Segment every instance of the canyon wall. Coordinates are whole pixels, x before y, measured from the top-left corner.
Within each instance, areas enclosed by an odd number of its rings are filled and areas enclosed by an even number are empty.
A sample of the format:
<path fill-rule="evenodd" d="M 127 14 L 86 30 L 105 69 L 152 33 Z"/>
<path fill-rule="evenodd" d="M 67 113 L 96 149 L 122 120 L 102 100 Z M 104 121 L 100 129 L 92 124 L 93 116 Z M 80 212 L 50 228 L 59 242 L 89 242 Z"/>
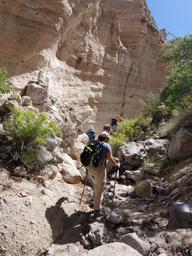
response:
<path fill-rule="evenodd" d="M 16 88 L 21 89 L 31 80 L 37 81 L 40 75 L 47 84 L 51 99 L 58 104 L 74 109 L 85 130 L 92 121 L 97 129 L 101 129 L 104 123 L 109 122 L 111 117 L 120 113 L 125 117 L 130 117 L 139 114 L 143 103 L 150 93 L 162 87 L 165 75 L 163 66 L 159 60 L 159 52 L 164 42 L 152 18 L 144 0 L 46 0 L 41 1 L 19 0 L 2 0 L 0 4 L 0 26 L 1 30 L 0 45 L 0 67 L 6 67 L 11 77 L 12 82 Z"/>

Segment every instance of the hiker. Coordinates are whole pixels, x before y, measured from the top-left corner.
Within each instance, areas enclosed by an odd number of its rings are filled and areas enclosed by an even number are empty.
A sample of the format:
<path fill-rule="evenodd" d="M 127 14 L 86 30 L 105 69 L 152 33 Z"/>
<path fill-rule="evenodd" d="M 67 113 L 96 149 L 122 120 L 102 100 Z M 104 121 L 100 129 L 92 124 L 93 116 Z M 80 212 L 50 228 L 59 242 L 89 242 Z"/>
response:
<path fill-rule="evenodd" d="M 112 131 L 114 134 L 117 130 L 117 119 L 115 118 L 111 118 L 111 123 Z"/>
<path fill-rule="evenodd" d="M 105 124 L 103 130 L 104 131 L 108 132 L 110 136 L 111 134 L 112 136 L 113 131 L 110 124 Z"/>
<path fill-rule="evenodd" d="M 94 167 L 93 162 L 91 162 L 87 169 L 90 176 L 93 176 L 94 180 L 94 205 L 93 203 L 94 212 L 100 212 L 102 202 L 104 186 L 106 177 L 106 163 L 108 160 L 110 164 L 117 168 L 119 165 L 119 160 L 114 158 L 112 154 L 112 150 L 110 145 L 107 143 L 110 139 L 110 135 L 105 131 L 104 131 L 98 136 L 98 140 L 102 146 L 100 154 L 100 163 L 98 167 Z"/>
<path fill-rule="evenodd" d="M 96 133 L 93 126 L 90 126 L 90 127 L 86 133 L 88 135 L 89 139 L 89 143 L 93 141 L 93 139 L 94 141 L 96 137 Z"/>
<path fill-rule="evenodd" d="M 117 131 L 117 127 L 119 123 L 123 120 L 121 116 L 120 115 L 116 115 L 115 118 L 111 118 L 111 125 L 113 133 L 115 133 Z"/>

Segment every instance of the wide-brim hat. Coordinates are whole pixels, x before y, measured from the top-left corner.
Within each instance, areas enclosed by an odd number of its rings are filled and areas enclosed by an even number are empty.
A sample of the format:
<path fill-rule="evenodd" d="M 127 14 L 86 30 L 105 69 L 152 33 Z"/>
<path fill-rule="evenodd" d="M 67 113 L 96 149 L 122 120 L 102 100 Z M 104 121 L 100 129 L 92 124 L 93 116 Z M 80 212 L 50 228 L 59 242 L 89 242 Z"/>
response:
<path fill-rule="evenodd" d="M 105 131 L 103 131 L 99 134 L 99 138 L 100 137 L 111 139 L 111 137 L 109 133 Z"/>

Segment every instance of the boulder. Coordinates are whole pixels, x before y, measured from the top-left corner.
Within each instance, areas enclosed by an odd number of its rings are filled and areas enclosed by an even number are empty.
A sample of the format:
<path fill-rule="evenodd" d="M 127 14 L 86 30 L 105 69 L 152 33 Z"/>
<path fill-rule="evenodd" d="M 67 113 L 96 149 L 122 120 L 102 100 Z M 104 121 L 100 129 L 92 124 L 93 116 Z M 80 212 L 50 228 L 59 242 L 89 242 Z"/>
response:
<path fill-rule="evenodd" d="M 9 100 L 16 100 L 18 103 L 20 105 L 22 101 L 21 95 L 18 93 L 12 93 L 9 98 Z"/>
<path fill-rule="evenodd" d="M 173 202 L 169 209 L 169 222 L 167 226 L 167 228 L 171 229 L 182 228 L 192 228 L 192 204 L 187 204 L 183 202 Z"/>
<path fill-rule="evenodd" d="M 136 183 L 135 189 L 134 191 L 137 196 L 143 198 L 147 197 L 151 197 L 152 195 L 152 186 L 150 181 L 149 180 L 146 180 L 142 181 L 137 184 Z"/>
<path fill-rule="evenodd" d="M 153 139 L 151 138 L 145 141 L 144 142 L 145 147 L 147 147 L 148 154 L 153 155 L 158 153 L 162 154 L 166 154 L 167 152 L 168 146 L 170 142 L 168 141 L 170 140 L 164 139 Z"/>
<path fill-rule="evenodd" d="M 91 224 L 90 225 L 90 230 L 88 234 L 86 235 L 86 239 L 88 239 L 91 243 L 93 247 L 95 247 L 101 245 L 103 243 L 102 240 L 104 233 L 104 225 L 103 223 L 95 222 Z"/>
<path fill-rule="evenodd" d="M 46 177 L 50 179 L 54 179 L 57 175 L 58 171 L 59 173 L 58 167 L 54 165 L 49 164 L 47 165 L 46 166 L 44 170 L 42 170 L 41 174 Z"/>
<path fill-rule="evenodd" d="M 27 96 L 23 96 L 22 99 L 21 105 L 24 106 L 28 106 L 32 105 L 32 102 L 31 97 Z"/>
<path fill-rule="evenodd" d="M 73 145 L 72 148 L 72 154 L 78 161 L 80 158 L 80 154 L 82 153 L 85 146 L 85 144 L 77 140 L 76 140 Z"/>
<path fill-rule="evenodd" d="M 106 217 L 107 220 L 112 223 L 115 224 L 115 225 L 124 223 L 125 219 L 123 215 L 115 211 L 110 211 Z"/>
<path fill-rule="evenodd" d="M 51 162 L 54 164 L 59 164 L 63 162 L 63 154 L 65 153 L 62 153 L 60 148 L 58 147 L 57 146 L 53 152 L 52 151 L 53 160 Z"/>
<path fill-rule="evenodd" d="M 26 96 L 29 96 L 31 99 L 33 104 L 36 105 L 40 105 L 44 104 L 47 100 L 48 96 L 48 90 L 45 88 L 36 83 L 32 82 L 33 83 L 29 83 L 26 88 Z"/>
<path fill-rule="evenodd" d="M 123 163 L 125 165 L 129 165 L 133 167 L 139 167 L 142 165 L 144 157 L 145 157 L 145 151 L 144 147 L 141 143 L 131 142 L 125 145 L 120 147 L 119 152 L 119 156 L 121 163 Z"/>
<path fill-rule="evenodd" d="M 135 256 L 142 256 L 141 254 L 131 247 L 125 244 L 126 243 L 114 242 L 116 243 L 111 243 L 103 245 L 100 246 L 92 250 L 89 250 L 88 253 L 83 254 L 83 256 L 107 256 L 111 255 L 116 256 L 130 256 L 128 255 Z"/>
<path fill-rule="evenodd" d="M 126 169 L 125 174 L 128 179 L 135 181 L 133 182 L 137 182 L 139 181 L 143 178 L 144 174 L 142 170 L 138 169 L 139 170 L 131 171 L 127 170 Z"/>
<path fill-rule="evenodd" d="M 84 134 L 80 134 L 77 138 L 77 141 L 79 141 L 83 143 L 83 144 L 87 144 L 89 142 L 89 138 L 87 134 L 86 133 L 82 133 Z"/>
<path fill-rule="evenodd" d="M 65 164 L 66 164 L 70 165 L 74 167 L 76 167 L 76 163 L 68 154 L 64 153 L 62 155 L 64 165 Z"/>
<path fill-rule="evenodd" d="M 52 154 L 43 146 L 40 147 L 39 156 L 40 160 L 44 162 L 49 163 L 53 158 Z"/>
<path fill-rule="evenodd" d="M 50 248 L 45 251 L 47 252 L 43 255 L 50 256 L 81 256 L 85 250 L 84 249 L 80 244 L 81 243 L 73 243 L 63 244 L 59 244 L 53 243 Z"/>
<path fill-rule="evenodd" d="M 14 176 L 19 177 L 26 177 L 27 175 L 27 171 L 25 167 L 23 166 L 19 166 L 15 168 L 14 167 L 13 172 Z"/>
<path fill-rule="evenodd" d="M 58 166 L 59 168 L 59 170 L 63 176 L 64 180 L 68 183 L 72 184 L 76 184 L 82 181 L 82 177 L 79 171 L 76 166 L 71 165 L 64 163 L 63 163 Z"/>
<path fill-rule="evenodd" d="M 47 138 L 46 141 L 45 148 L 49 151 L 53 151 L 55 149 L 58 144 L 58 142 L 57 137 L 53 137 L 51 138 Z"/>
<path fill-rule="evenodd" d="M 174 160 L 185 160 L 191 157 L 192 155 L 192 133 L 185 128 L 180 128 L 172 138 L 171 141 L 168 151 L 168 155 L 169 159 Z"/>
<path fill-rule="evenodd" d="M 4 107 L 4 104 L 9 100 L 10 94 L 0 94 L 0 111 L 2 111 Z"/>
<path fill-rule="evenodd" d="M 129 233 L 131 234 L 127 234 L 121 237 L 120 242 L 123 242 L 130 246 L 136 250 L 144 256 L 148 256 L 150 254 L 151 248 L 150 243 L 147 241 L 145 241 L 139 238 L 136 233 Z"/>
<path fill-rule="evenodd" d="M 134 187 L 130 185 L 129 186 L 120 184 L 116 184 L 115 187 L 115 195 L 118 196 L 124 196 L 133 192 L 134 191 Z M 111 184 L 113 188 L 112 180 L 111 183 Z"/>
<path fill-rule="evenodd" d="M 4 106 L 6 107 L 6 109 L 10 110 L 14 108 L 18 108 L 19 106 L 18 102 L 15 100 L 10 100 L 6 102 Z"/>

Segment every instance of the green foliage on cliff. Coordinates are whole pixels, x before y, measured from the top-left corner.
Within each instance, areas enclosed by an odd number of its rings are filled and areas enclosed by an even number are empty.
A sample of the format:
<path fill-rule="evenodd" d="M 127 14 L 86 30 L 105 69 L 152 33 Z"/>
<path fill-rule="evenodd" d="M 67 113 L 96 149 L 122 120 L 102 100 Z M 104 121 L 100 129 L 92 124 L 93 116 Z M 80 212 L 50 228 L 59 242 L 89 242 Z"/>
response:
<path fill-rule="evenodd" d="M 8 74 L 6 70 L 7 69 L 1 68 L 0 69 L 0 93 L 6 93 L 10 92 L 11 88 L 10 84 L 8 80 Z"/>

